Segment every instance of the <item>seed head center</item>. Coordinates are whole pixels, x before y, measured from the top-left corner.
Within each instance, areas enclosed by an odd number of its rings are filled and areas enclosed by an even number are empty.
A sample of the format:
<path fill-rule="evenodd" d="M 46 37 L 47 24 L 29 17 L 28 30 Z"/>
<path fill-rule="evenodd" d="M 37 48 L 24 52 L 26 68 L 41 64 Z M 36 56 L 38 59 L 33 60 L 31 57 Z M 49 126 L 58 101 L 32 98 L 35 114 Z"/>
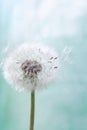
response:
<path fill-rule="evenodd" d="M 36 75 L 40 72 L 41 72 L 42 68 L 41 64 L 34 60 L 32 61 L 30 60 L 26 60 L 23 64 L 22 62 L 21 68 L 26 76 L 28 76 L 33 75 L 31 76 Z"/>

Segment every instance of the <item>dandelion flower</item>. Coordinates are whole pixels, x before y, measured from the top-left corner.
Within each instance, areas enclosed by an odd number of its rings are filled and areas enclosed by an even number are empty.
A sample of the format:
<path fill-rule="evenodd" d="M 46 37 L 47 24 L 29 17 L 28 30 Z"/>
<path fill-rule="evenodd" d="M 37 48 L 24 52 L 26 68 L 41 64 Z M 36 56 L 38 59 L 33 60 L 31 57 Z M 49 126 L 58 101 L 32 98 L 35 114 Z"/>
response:
<path fill-rule="evenodd" d="M 41 89 L 47 86 L 48 84 L 49 83 L 54 80 L 57 72 L 58 64 L 58 57 L 56 53 L 53 49 L 51 49 L 46 46 L 45 46 L 38 44 L 32 45 L 25 43 L 19 46 L 11 52 L 7 58 L 6 59 L 4 63 L 3 70 L 5 78 L 8 82 L 18 90 L 32 90 Z"/>
<path fill-rule="evenodd" d="M 3 69 L 4 75 L 7 81 L 9 81 L 9 83 L 13 85 L 19 90 L 26 90 L 31 91 L 31 104 L 30 121 L 30 130 L 34 130 L 34 123 L 35 99 L 35 90 L 38 89 L 44 88 L 49 83 L 55 78 L 58 66 L 58 58 L 56 52 L 53 50 L 48 48 L 48 47 L 40 45 L 31 45 L 31 46 L 28 44 L 22 44 L 17 48 L 12 51 L 6 59 L 4 63 Z"/>

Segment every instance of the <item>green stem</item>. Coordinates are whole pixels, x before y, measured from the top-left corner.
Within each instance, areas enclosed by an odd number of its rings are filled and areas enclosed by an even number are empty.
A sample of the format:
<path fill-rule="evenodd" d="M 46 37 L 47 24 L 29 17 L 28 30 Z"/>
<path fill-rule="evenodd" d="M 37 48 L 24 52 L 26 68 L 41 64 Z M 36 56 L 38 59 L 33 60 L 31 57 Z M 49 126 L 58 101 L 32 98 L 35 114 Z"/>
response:
<path fill-rule="evenodd" d="M 30 130 L 34 130 L 34 118 L 35 106 L 35 94 L 34 89 L 31 93 L 31 104 L 30 117 Z"/>

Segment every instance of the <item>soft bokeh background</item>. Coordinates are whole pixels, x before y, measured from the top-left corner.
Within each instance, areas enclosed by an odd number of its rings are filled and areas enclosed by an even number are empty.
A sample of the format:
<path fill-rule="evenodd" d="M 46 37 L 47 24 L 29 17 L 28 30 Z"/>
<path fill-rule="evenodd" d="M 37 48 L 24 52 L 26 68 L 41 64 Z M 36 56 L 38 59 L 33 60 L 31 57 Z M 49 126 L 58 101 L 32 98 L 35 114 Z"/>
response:
<path fill-rule="evenodd" d="M 0 0 L 0 61 L 1 63 L 6 54 L 5 53 L 9 46 L 13 46 L 13 48 L 16 44 L 20 44 L 23 42 L 30 42 L 28 43 L 37 42 L 43 42 L 48 45 L 54 47 L 61 54 L 63 49 L 67 46 L 72 48 L 72 52 L 70 56 L 70 63 L 72 60 L 72 64 L 67 63 L 60 61 L 63 65 L 60 72 L 58 73 L 58 77 L 54 84 L 48 87 L 48 89 L 36 93 L 36 111 L 35 126 L 35 130 L 87 130 L 87 0 Z M 13 90 L 9 84 L 5 81 L 2 74 L 2 70 L 0 70 L 0 130 L 28 130 L 29 120 L 29 114 L 30 94 L 24 92 L 20 93 L 16 92 L 14 88 Z"/>

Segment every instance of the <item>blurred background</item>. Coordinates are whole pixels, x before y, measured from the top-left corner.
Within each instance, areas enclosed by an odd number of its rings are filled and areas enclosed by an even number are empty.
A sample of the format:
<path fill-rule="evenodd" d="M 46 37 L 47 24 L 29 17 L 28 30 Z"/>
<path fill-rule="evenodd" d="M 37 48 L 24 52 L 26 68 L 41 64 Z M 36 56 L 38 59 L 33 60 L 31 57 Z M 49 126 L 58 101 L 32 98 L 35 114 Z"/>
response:
<path fill-rule="evenodd" d="M 87 130 L 87 0 L 0 0 L 0 64 L 6 56 L 6 51 L 11 49 L 8 47 L 13 47 L 18 44 L 25 42 L 29 42 L 29 44 L 40 42 L 44 43 L 57 49 L 56 50 L 59 54 L 59 56 L 63 55 L 65 57 L 67 52 L 68 57 L 68 52 L 66 51 L 63 53 L 64 48 L 67 47 L 72 48 L 71 54 L 69 55 L 70 59 L 66 64 L 65 58 L 61 60 L 61 69 L 58 73 L 58 77 L 56 81 L 45 90 L 36 92 L 36 101 L 35 130 Z M 28 130 L 29 122 L 30 100 L 30 93 L 23 92 L 21 93 L 17 92 L 14 88 L 13 90 L 10 85 L 5 81 L 2 73 L 2 69 L 0 69 L 0 130 Z"/>

